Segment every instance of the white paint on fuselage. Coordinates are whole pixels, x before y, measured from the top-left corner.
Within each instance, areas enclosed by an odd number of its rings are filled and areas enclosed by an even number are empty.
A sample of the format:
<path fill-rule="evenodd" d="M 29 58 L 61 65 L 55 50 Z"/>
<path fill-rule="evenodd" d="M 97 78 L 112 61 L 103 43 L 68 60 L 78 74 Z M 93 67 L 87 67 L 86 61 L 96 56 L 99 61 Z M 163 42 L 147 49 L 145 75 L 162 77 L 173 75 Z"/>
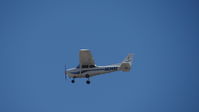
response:
<path fill-rule="evenodd" d="M 101 74 L 113 72 L 118 71 L 120 71 L 120 65 L 118 64 L 114 65 L 102 66 L 98 66 L 91 68 L 82 68 L 80 71 L 80 68 L 77 68 L 67 69 L 67 73 L 69 77 L 74 78 L 86 78 L 86 75 L 90 75 L 88 76 L 90 77 Z M 81 70 L 81 74 L 80 72 Z"/>

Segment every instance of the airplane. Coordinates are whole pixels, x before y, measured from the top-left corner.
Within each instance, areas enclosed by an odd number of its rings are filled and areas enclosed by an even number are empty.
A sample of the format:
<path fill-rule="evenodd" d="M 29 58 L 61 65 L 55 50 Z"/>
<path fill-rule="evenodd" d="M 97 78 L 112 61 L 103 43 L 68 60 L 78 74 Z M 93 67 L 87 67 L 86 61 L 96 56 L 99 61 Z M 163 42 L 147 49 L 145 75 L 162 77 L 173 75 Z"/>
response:
<path fill-rule="evenodd" d="M 132 67 L 133 54 L 128 54 L 128 55 L 121 63 L 117 64 L 108 65 L 104 66 L 97 66 L 95 63 L 90 50 L 86 49 L 80 49 L 79 56 L 79 65 L 75 68 L 66 69 L 66 64 L 65 67 L 65 79 L 67 79 L 67 77 L 72 78 L 71 83 L 75 83 L 75 79 L 78 78 L 87 78 L 87 79 L 86 83 L 88 84 L 92 83 L 90 81 L 90 77 L 91 77 L 102 74 L 118 71 L 129 72 Z"/>

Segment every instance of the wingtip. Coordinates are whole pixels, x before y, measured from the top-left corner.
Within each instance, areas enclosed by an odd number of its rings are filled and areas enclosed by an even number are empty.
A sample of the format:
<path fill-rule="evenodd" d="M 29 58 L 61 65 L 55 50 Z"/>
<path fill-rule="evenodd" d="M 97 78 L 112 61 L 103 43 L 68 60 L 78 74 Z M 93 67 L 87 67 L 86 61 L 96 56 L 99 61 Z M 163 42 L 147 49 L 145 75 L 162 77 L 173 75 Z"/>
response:
<path fill-rule="evenodd" d="M 89 51 L 89 49 L 80 49 L 80 51 Z"/>

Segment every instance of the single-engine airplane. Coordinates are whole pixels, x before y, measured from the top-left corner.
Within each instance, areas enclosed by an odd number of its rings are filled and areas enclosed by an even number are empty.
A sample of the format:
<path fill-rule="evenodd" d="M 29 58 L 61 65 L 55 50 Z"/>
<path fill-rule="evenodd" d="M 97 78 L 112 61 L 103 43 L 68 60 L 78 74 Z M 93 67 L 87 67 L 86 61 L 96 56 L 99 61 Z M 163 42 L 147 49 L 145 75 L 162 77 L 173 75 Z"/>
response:
<path fill-rule="evenodd" d="M 75 83 L 75 78 L 87 78 L 86 84 L 90 84 L 90 77 L 102 74 L 107 73 L 118 71 L 122 71 L 127 72 L 132 68 L 132 64 L 133 56 L 132 54 L 129 54 L 122 62 L 118 64 L 114 64 L 105 66 L 97 66 L 95 63 L 91 53 L 90 50 L 86 49 L 80 49 L 79 58 L 79 64 L 76 68 L 66 69 L 66 64 L 65 67 L 65 80 L 67 77 L 72 78 L 71 82 L 74 83 Z"/>

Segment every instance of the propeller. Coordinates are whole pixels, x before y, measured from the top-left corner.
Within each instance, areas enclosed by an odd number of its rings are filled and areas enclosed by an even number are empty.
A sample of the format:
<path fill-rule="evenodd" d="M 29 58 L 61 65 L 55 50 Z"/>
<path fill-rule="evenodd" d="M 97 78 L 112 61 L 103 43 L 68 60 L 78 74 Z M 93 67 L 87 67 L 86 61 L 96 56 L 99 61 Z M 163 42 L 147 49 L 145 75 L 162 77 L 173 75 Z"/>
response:
<path fill-rule="evenodd" d="M 66 65 L 65 63 L 65 67 L 64 65 L 65 69 L 64 73 L 65 77 L 65 82 L 67 79 L 67 74 Z"/>

